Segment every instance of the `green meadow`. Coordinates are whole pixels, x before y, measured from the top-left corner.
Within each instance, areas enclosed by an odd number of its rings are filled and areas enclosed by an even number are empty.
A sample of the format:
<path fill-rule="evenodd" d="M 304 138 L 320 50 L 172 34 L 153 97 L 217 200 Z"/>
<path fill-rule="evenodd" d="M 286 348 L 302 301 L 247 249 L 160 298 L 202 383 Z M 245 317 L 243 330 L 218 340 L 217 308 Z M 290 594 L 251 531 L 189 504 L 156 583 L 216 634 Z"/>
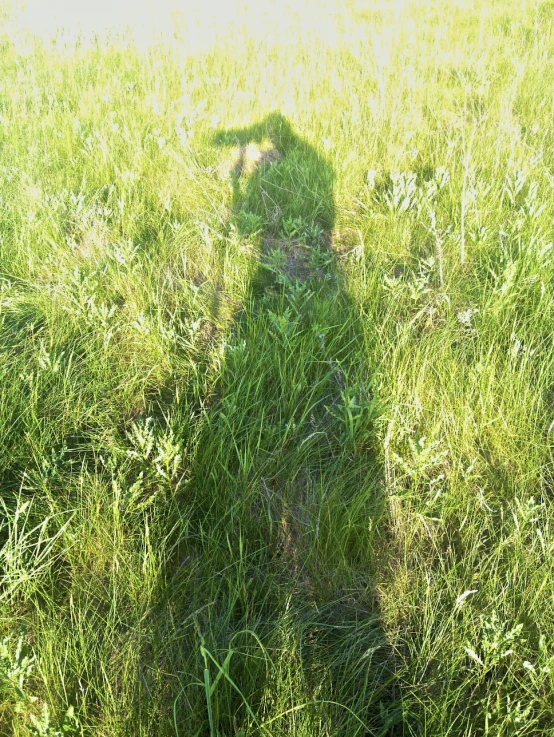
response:
<path fill-rule="evenodd" d="M 550 0 L 444 0 L 267 4 L 236 3 L 225 29 L 216 28 L 206 44 L 191 43 L 203 29 L 185 9 L 173 15 L 173 33 L 139 45 L 130 32 L 91 37 L 35 36 L 16 26 L 13 7 L 0 11 L 0 737 L 505 737 L 554 735 L 554 3 Z"/>

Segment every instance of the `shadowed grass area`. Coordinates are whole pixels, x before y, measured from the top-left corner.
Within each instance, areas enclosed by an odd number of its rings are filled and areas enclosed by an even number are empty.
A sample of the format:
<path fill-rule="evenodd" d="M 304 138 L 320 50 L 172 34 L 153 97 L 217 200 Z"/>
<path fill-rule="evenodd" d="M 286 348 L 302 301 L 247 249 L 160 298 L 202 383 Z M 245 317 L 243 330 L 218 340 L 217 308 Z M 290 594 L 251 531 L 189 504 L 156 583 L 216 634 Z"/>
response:
<path fill-rule="evenodd" d="M 273 5 L 258 9 L 263 35 L 253 34 L 252 8 L 237 9 L 218 45 L 191 52 L 186 15 L 176 19 L 177 37 L 145 49 L 121 36 L 80 43 L 42 41 L 14 32 L 7 10 L 2 21 L 0 108 L 0 498 L 0 735 L 232 735 L 502 737 L 548 734 L 553 722 L 552 446 L 553 350 L 552 8 L 549 2 L 429 2 L 326 5 L 332 39 L 287 4 L 271 35 Z"/>

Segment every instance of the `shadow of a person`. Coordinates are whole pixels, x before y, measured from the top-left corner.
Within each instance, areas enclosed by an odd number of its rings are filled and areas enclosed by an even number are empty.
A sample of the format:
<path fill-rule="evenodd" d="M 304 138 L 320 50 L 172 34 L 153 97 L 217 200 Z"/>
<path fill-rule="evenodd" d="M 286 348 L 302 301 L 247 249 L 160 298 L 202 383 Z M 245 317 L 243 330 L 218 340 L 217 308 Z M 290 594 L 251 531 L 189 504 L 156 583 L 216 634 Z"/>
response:
<path fill-rule="evenodd" d="M 344 291 L 331 246 L 335 215 L 332 165 L 296 133 L 283 115 L 274 112 L 255 125 L 243 129 L 219 131 L 213 138 L 216 145 L 234 147 L 230 225 L 243 238 L 254 238 L 260 248 L 258 272 L 253 277 L 246 309 L 237 317 L 222 361 L 214 398 L 197 441 L 188 493 L 193 502 L 189 526 L 198 542 L 192 556 L 213 573 L 200 575 L 188 611 L 192 608 L 206 671 L 218 684 L 209 690 L 210 728 L 214 734 L 392 734 L 401 720 L 394 695 L 392 658 L 380 622 L 379 607 L 368 564 L 377 520 L 383 513 L 380 472 L 372 451 L 375 406 L 370 377 L 358 358 L 364 342 L 358 312 Z M 174 719 L 190 720 L 190 710 Z"/>

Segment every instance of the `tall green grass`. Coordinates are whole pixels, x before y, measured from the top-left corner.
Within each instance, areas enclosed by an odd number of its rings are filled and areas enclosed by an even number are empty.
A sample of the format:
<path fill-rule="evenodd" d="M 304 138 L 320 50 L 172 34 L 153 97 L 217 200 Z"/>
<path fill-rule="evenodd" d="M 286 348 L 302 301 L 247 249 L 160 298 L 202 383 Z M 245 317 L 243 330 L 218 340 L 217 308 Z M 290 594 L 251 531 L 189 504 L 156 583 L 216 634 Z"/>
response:
<path fill-rule="evenodd" d="M 122 36 L 85 43 L 41 40 L 16 31 L 6 11 L 0 53 L 0 442 L 0 735 L 344 736 L 399 735 L 507 737 L 550 734 L 554 724 L 554 543 L 552 486 L 554 258 L 552 2 L 428 2 L 325 4 L 331 37 L 287 5 L 272 36 L 273 8 L 237 7 L 231 28 L 215 45 L 190 53 L 191 18 L 176 17 L 176 38 L 144 49 Z M 238 170 L 237 159 L 249 144 L 278 150 L 273 161 Z"/>

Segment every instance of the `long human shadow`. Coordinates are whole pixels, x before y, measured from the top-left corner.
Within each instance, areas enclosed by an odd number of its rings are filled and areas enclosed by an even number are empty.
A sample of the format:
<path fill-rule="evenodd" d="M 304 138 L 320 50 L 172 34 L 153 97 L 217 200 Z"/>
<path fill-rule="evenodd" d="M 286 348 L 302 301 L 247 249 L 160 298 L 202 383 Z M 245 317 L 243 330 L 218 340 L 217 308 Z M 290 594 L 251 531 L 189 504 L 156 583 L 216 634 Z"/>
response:
<path fill-rule="evenodd" d="M 313 147 L 296 134 L 284 115 L 273 113 L 251 127 L 215 132 L 213 144 L 233 150 L 228 230 L 253 244 L 257 252 L 244 308 L 234 315 L 215 391 L 196 442 L 187 494 L 189 506 L 187 557 L 196 566 L 195 584 L 183 612 L 189 647 L 198 649 L 198 668 L 204 668 L 204 682 L 182 678 L 182 694 L 175 702 L 174 722 L 180 734 L 297 734 L 391 735 L 402 733 L 402 705 L 395 687 L 394 657 L 384 634 L 372 572 L 373 550 L 379 542 L 375 532 L 384 513 L 382 474 L 373 452 L 374 423 L 377 411 L 370 370 L 358 360 L 363 348 L 363 333 L 358 312 L 347 296 L 332 245 L 335 215 L 333 166 Z"/>

